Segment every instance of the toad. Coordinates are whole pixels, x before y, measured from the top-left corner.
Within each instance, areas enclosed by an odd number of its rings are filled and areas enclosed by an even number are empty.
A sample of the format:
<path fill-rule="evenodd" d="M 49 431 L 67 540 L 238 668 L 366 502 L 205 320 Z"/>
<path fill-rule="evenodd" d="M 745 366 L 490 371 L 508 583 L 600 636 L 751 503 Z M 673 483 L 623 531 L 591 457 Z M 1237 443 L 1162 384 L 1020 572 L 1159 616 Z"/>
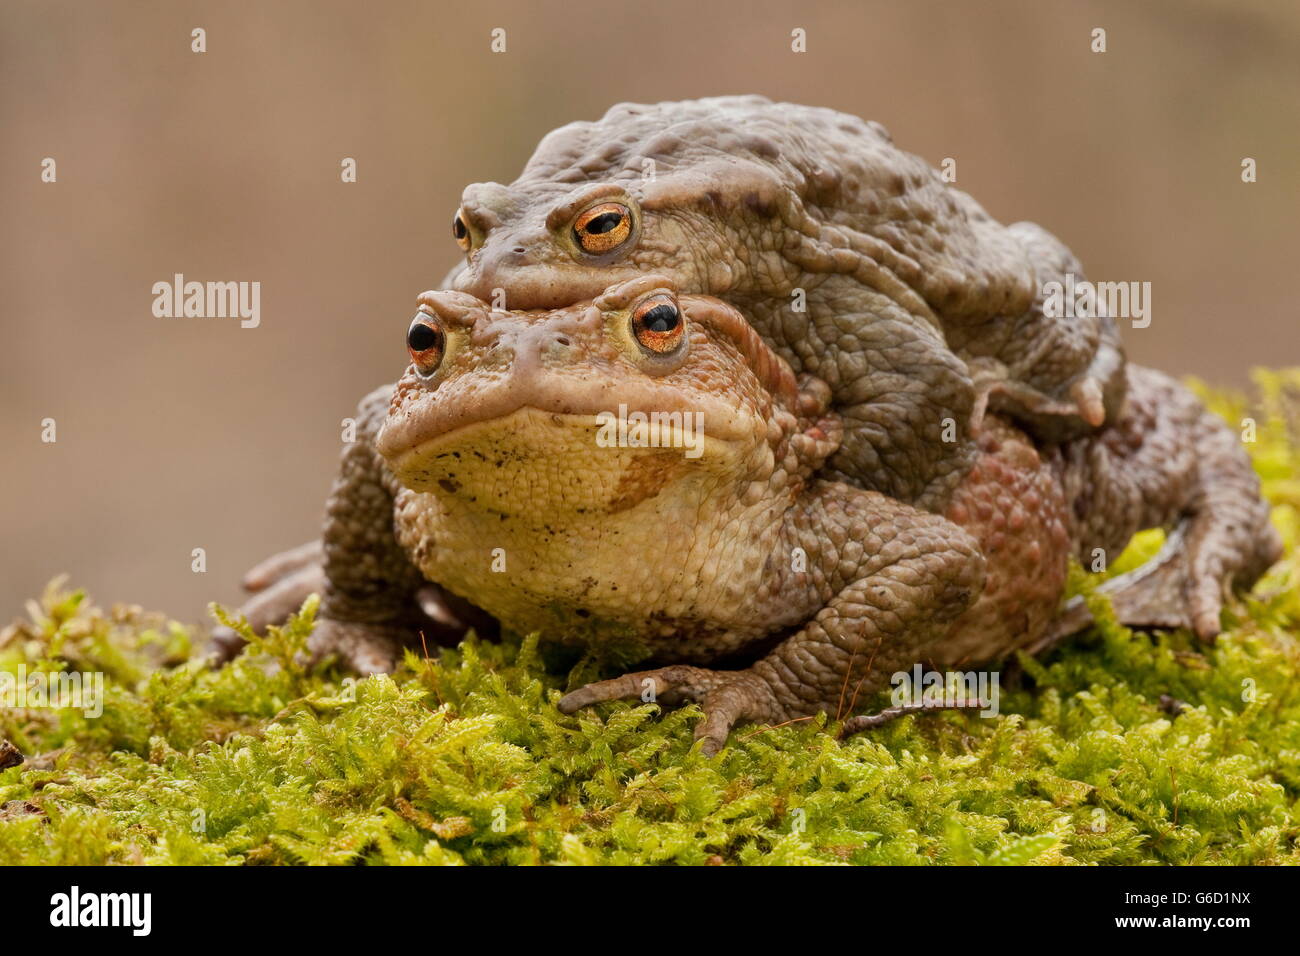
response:
<path fill-rule="evenodd" d="M 1123 617 L 1216 633 L 1224 586 L 1248 587 L 1276 556 L 1279 546 L 1249 462 L 1231 432 L 1180 386 L 1157 372 L 1130 366 L 1125 407 L 1105 432 L 1041 450 L 1011 420 L 989 412 L 967 448 L 969 461 L 941 514 L 841 480 L 831 466 L 846 432 L 826 382 L 790 367 L 734 306 L 711 296 L 679 294 L 670 278 L 650 274 L 615 283 L 591 301 L 536 311 L 500 311 L 463 292 L 425 292 L 406 335 L 410 364 L 396 386 L 378 389 L 360 404 L 358 441 L 346 447 L 326 512 L 322 608 L 309 644 L 316 656 L 336 655 L 362 673 L 388 671 L 425 623 L 420 595 L 430 590 L 481 608 L 509 630 L 583 648 L 602 641 L 637 646 L 649 668 L 575 689 L 557 702 L 564 713 L 615 698 L 700 703 L 704 714 L 695 731 L 706 753 L 718 751 L 736 722 L 780 723 L 825 711 L 840 716 L 919 661 L 937 669 L 997 659 L 1052 638 L 1059 624 L 1069 556 L 1118 549 L 1141 527 L 1171 526 L 1173 548 L 1141 573 L 1109 585 Z M 635 424 L 610 430 L 611 415 Z"/>
<path fill-rule="evenodd" d="M 1119 409 L 1127 379 L 1115 324 L 1109 316 L 1051 317 L 1044 310 L 1043 286 L 1083 275 L 1082 266 L 1061 242 L 1033 223 L 1000 224 L 926 162 L 895 147 L 884 127 L 837 111 L 740 96 L 654 104 L 619 104 L 595 122 L 573 122 L 546 135 L 513 184 L 477 183 L 465 189 L 451 228 L 467 259 L 444 284 L 511 309 L 557 308 L 592 298 L 613 282 L 653 273 L 668 276 L 681 292 L 714 295 L 736 306 L 792 369 L 827 382 L 846 434 L 827 465 L 827 474 L 939 511 L 971 462 L 960 454 L 983 406 L 1010 417 L 1037 439 L 1058 442 L 1093 432 Z"/>
<path fill-rule="evenodd" d="M 881 125 L 834 111 L 743 96 L 611 108 L 600 120 L 567 125 L 546 136 L 513 184 L 477 183 L 466 188 L 451 229 L 466 258 L 442 284 L 513 309 L 557 309 L 595 297 L 612 283 L 651 273 L 666 275 L 681 292 L 714 295 L 734 305 L 790 367 L 826 382 L 845 433 L 822 473 L 940 513 L 973 463 L 974 434 L 986 409 L 1013 421 L 1039 442 L 1058 443 L 1090 434 L 1117 415 L 1128 379 L 1114 321 L 1106 316 L 1049 317 L 1041 290 L 1084 269 L 1058 240 L 1032 223 L 1001 225 L 924 161 L 897 148 Z M 285 616 L 322 584 L 319 542 L 265 560 L 245 576 L 245 586 L 261 593 L 250 609 L 258 629 Z"/>

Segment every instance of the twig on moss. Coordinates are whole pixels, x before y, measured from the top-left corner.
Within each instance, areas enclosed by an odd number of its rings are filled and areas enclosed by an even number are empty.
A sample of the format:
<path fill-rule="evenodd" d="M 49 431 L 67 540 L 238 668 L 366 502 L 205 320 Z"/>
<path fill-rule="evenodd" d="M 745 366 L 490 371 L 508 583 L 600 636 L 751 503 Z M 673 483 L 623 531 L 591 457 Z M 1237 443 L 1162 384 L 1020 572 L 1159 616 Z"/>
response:
<path fill-rule="evenodd" d="M 986 709 L 989 705 L 987 701 L 977 698 L 972 699 L 962 698 L 951 703 L 944 701 L 928 701 L 910 702 L 885 709 L 875 714 L 855 716 L 845 722 L 840 733 L 841 738 L 872 728 L 877 727 L 909 714 L 943 710 Z"/>

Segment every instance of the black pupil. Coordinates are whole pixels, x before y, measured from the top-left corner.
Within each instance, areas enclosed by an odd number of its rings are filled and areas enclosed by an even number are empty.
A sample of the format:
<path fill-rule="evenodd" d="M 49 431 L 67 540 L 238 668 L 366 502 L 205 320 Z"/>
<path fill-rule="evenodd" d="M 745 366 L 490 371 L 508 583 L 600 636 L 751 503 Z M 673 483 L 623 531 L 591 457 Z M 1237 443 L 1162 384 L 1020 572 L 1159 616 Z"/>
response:
<path fill-rule="evenodd" d="M 644 315 L 642 321 L 643 327 L 650 331 L 658 333 L 666 333 L 677 327 L 679 316 L 678 311 L 674 306 L 667 304 L 662 304 L 656 306 Z"/>
<path fill-rule="evenodd" d="M 597 235 L 605 233 L 615 228 L 621 221 L 623 217 L 620 213 L 614 212 L 608 212 L 600 214 L 593 219 L 587 224 L 586 229 L 588 233 Z"/>
<path fill-rule="evenodd" d="M 441 340 L 441 333 L 428 325 L 421 323 L 412 325 L 408 333 L 408 345 L 414 352 L 423 352 L 438 345 Z"/>
<path fill-rule="evenodd" d="M 455 238 L 459 240 L 465 238 L 467 231 L 466 227 L 459 215 L 454 218 L 453 225 L 453 231 Z"/>

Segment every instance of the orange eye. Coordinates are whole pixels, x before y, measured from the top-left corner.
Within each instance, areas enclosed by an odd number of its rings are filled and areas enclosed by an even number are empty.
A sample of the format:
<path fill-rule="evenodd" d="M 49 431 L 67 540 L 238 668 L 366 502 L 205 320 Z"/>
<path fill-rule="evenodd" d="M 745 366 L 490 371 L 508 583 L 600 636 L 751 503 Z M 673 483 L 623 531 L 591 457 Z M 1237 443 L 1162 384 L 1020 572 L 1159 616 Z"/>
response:
<path fill-rule="evenodd" d="M 665 355 L 675 351 L 683 340 L 684 323 L 676 301 L 669 295 L 663 293 L 651 296 L 640 303 L 633 309 L 631 321 L 633 335 L 641 346 L 651 353 Z"/>
<path fill-rule="evenodd" d="M 467 252 L 469 251 L 472 243 L 470 232 L 464 217 L 463 210 L 458 209 L 453 220 L 452 229 L 453 235 L 461 249 Z"/>
<path fill-rule="evenodd" d="M 415 316 L 408 330 L 407 341 L 408 352 L 415 367 L 423 375 L 430 375 L 437 369 L 442 360 L 445 348 L 445 334 L 433 316 L 422 311 Z"/>
<path fill-rule="evenodd" d="M 583 251 L 592 255 L 601 255 L 615 250 L 630 237 L 632 229 L 632 216 L 630 210 L 621 203 L 601 203 L 589 208 L 575 219 L 573 226 L 574 239 Z"/>

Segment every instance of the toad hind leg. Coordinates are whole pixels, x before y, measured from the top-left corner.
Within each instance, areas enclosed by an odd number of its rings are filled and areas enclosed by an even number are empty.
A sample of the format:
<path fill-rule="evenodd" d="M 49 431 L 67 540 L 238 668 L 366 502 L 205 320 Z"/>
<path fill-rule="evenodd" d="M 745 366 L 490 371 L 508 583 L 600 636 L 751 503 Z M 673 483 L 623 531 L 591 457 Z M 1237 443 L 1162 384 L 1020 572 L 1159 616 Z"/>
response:
<path fill-rule="evenodd" d="M 1138 568 L 1104 582 L 1096 589 L 1110 600 L 1116 619 L 1125 626 L 1140 629 L 1163 628 L 1190 628 L 1194 627 L 1187 596 L 1187 586 L 1191 579 L 1186 547 L 1188 522 L 1184 521 L 1171 532 L 1157 555 Z M 1093 618 L 1084 598 L 1078 595 L 1066 603 L 1047 634 L 1025 650 L 1032 655 L 1041 654 L 1091 625 Z M 1217 628 L 1217 612 L 1214 619 Z"/>
<path fill-rule="evenodd" d="M 701 704 L 705 715 L 694 731 L 706 755 L 718 752 L 736 721 L 782 723 L 822 712 L 845 713 L 859 694 L 875 692 L 885 686 L 889 676 L 921 659 L 927 646 L 943 636 L 978 595 L 985 575 L 984 561 L 973 538 L 950 521 L 880 495 L 822 481 L 785 517 L 782 550 L 804 549 L 809 556 L 818 555 L 817 567 L 804 574 L 778 570 L 776 585 L 768 589 L 773 605 L 799 599 L 825 604 L 806 624 L 751 667 L 733 672 L 678 665 L 634 673 L 584 686 L 560 699 L 559 709 L 566 714 L 600 701 L 637 698 L 673 704 L 691 700 Z M 758 619 L 775 617 L 775 608 L 754 607 Z M 789 560 L 772 560 L 771 567 L 786 568 Z"/>
<path fill-rule="evenodd" d="M 340 469 L 329 498 L 323 535 L 324 587 L 320 613 L 307 647 L 313 661 L 336 655 L 345 666 L 364 675 L 394 670 L 403 645 L 412 640 L 420 629 L 434 626 L 420 610 L 419 593 L 428 584 L 397 541 L 393 521 L 393 499 L 399 486 L 374 448 L 374 437 L 387 412 L 392 390 L 388 385 L 363 398 L 357 413 L 357 440 L 343 451 Z"/>
<path fill-rule="evenodd" d="M 320 540 L 314 540 L 271 556 L 261 561 L 244 575 L 242 583 L 244 588 L 251 593 L 258 593 L 293 575 L 311 567 L 318 567 L 323 563 L 324 557 L 323 545 Z"/>
<path fill-rule="evenodd" d="M 1105 582 L 1098 590 L 1110 597 L 1119 622 L 1132 627 L 1186 627 L 1208 642 L 1219 634 L 1221 609 L 1226 591 L 1248 589 L 1281 554 L 1281 541 L 1270 521 L 1270 506 L 1261 498 L 1259 479 L 1235 432 L 1203 406 L 1187 389 L 1160 373 L 1130 365 L 1129 403 L 1113 431 L 1063 447 L 1056 465 L 1081 517 L 1074 530 L 1077 555 L 1086 565 L 1097 551 L 1118 554 L 1135 532 L 1150 527 L 1172 528 L 1163 549 L 1143 567 Z M 1047 638 L 1032 649 L 1041 652 L 1092 621 L 1082 599 L 1074 599 L 1064 607 Z"/>
<path fill-rule="evenodd" d="M 1109 598 L 1117 621 L 1125 626 L 1140 629 L 1190 629 L 1203 641 L 1213 641 L 1220 632 L 1220 614 L 1225 592 L 1233 587 L 1248 588 L 1280 555 L 1280 540 L 1271 526 L 1257 529 L 1258 537 L 1248 553 L 1232 546 L 1237 536 L 1237 525 L 1200 516 L 1184 519 L 1171 531 L 1159 552 L 1140 567 L 1102 583 L 1097 590 Z M 1067 601 L 1048 634 L 1026 650 L 1037 655 L 1093 624 L 1093 618 L 1082 595 Z"/>
<path fill-rule="evenodd" d="M 254 632 L 260 634 L 264 633 L 269 625 L 281 625 L 300 609 L 305 600 L 313 593 L 320 593 L 324 590 L 325 580 L 323 565 L 318 562 L 307 564 L 278 578 L 260 589 L 239 608 L 238 613 L 245 618 Z M 233 659 L 245 645 L 244 639 L 231 628 L 221 625 L 213 629 L 211 636 L 214 663 L 226 663 Z"/>
<path fill-rule="evenodd" d="M 314 541 L 274 555 L 260 562 L 245 575 L 242 582 L 244 589 L 253 595 L 237 609 L 256 633 L 263 634 L 268 626 L 282 624 L 297 611 L 311 594 L 321 592 L 324 584 L 322 543 Z M 213 651 L 211 658 L 214 664 L 229 663 L 245 645 L 244 639 L 231 628 L 221 625 L 214 628 L 210 638 Z"/>

